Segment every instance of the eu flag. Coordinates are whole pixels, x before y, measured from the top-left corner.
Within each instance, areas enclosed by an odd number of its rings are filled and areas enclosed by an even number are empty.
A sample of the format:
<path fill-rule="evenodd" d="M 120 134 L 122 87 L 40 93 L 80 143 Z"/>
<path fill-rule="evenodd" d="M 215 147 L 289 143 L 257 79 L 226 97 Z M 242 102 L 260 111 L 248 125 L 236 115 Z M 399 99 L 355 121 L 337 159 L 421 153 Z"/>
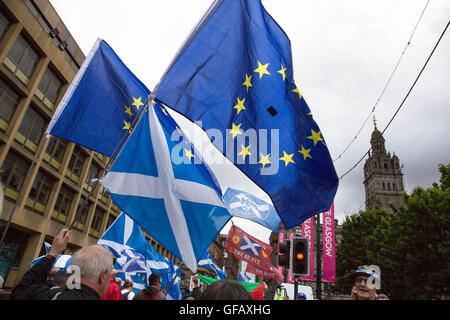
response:
<path fill-rule="evenodd" d="M 182 48 L 158 86 L 157 99 L 186 116 L 192 121 L 200 121 L 204 129 L 220 129 L 225 143 L 219 144 L 216 137 L 214 144 L 251 179 L 267 192 L 286 228 L 296 226 L 308 218 L 329 209 L 338 187 L 338 179 L 322 132 L 314 120 L 311 111 L 293 78 L 293 69 L 290 42 L 285 33 L 264 9 L 260 0 L 223 0 L 216 3 Z"/>
<path fill-rule="evenodd" d="M 47 129 L 47 133 L 76 143 L 108 156 L 112 155 L 124 136 L 130 128 L 134 118 L 145 103 L 150 92 L 146 87 L 127 67 L 108 44 L 103 39 L 98 39 L 70 86 L 58 107 Z"/>

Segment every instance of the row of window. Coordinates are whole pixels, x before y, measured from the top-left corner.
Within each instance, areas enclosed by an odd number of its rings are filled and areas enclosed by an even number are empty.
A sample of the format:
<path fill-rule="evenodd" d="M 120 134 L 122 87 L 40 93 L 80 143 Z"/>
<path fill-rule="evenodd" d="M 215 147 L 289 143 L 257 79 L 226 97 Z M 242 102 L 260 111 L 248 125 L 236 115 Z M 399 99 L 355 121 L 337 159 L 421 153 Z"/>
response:
<path fill-rule="evenodd" d="M 18 199 L 18 194 L 30 165 L 30 163 L 13 152 L 9 152 L 4 161 L 1 174 L 2 179 L 5 189 L 5 198 L 14 201 Z M 26 207 L 37 213 L 43 214 L 47 208 L 48 203 L 51 193 L 56 181 L 57 180 L 42 170 L 39 170 L 33 184 L 26 202 Z M 65 224 L 70 213 L 72 204 L 76 194 L 70 189 L 63 185 L 60 190 L 54 207 L 51 214 L 53 219 Z M 75 220 L 74 228 L 84 232 L 89 209 L 94 203 L 89 203 L 81 208 L 83 201 L 82 197 L 77 208 L 82 209 Z M 106 211 L 97 206 L 89 232 L 90 235 L 98 238 L 102 221 L 106 215 Z M 106 202 L 107 198 L 107 193 L 104 189 L 99 196 L 100 200 Z M 98 166 L 92 164 L 91 168 L 97 168 L 89 171 L 92 173 L 87 177 L 93 177 L 98 170 Z M 85 186 L 92 188 L 93 183 L 86 177 Z M 108 221 L 108 226 L 111 224 L 115 217 L 111 217 Z M 118 207 L 113 205 L 114 210 L 119 213 Z"/>

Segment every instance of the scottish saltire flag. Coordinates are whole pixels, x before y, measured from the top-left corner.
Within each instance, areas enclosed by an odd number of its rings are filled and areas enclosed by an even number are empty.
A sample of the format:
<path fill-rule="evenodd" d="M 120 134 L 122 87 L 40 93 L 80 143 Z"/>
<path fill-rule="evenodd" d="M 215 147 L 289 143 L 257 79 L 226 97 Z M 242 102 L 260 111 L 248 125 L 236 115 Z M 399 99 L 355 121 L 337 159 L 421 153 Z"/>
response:
<path fill-rule="evenodd" d="M 205 130 L 214 128 L 215 137 L 218 128 L 226 139 L 224 143 L 215 142 L 216 146 L 251 179 L 268 194 L 286 228 L 292 228 L 312 216 L 329 210 L 338 186 L 338 178 L 322 132 L 315 121 L 302 93 L 294 81 L 290 41 L 281 28 L 264 9 L 260 0 L 218 0 L 181 49 L 158 86 L 156 96 L 158 100 L 194 121 L 200 121 Z"/>
<path fill-rule="evenodd" d="M 231 217 L 221 199 L 221 192 L 207 166 L 194 160 L 200 156 L 192 147 L 189 141 L 184 138 L 180 129 L 161 104 L 155 103 L 145 112 L 123 149 L 108 173 L 100 182 L 109 192 L 114 202 L 150 235 L 185 264 L 191 271 L 196 272 L 198 261 L 218 233 Z"/>
<path fill-rule="evenodd" d="M 212 258 L 208 250 L 206 250 L 206 251 L 200 259 L 198 263 L 198 265 L 204 267 L 213 271 L 216 272 L 218 280 L 219 279 L 225 279 L 226 273 L 226 271 L 224 275 L 224 270 L 221 270 L 216 264 Z"/>
<path fill-rule="evenodd" d="M 242 273 L 239 273 L 238 280 L 238 281 L 247 282 L 253 282 L 251 277 L 246 274 Z"/>
<path fill-rule="evenodd" d="M 147 100 L 149 91 L 146 87 L 127 67 L 108 44 L 103 39 L 98 39 L 75 77 L 57 109 L 47 129 L 47 133 L 76 143 L 108 156 L 111 156 L 130 127 L 134 119 Z"/>
<path fill-rule="evenodd" d="M 67 269 L 70 265 L 72 255 L 65 255 L 61 254 L 59 255 L 58 255 L 52 267 L 55 267 L 60 269 L 63 270 Z M 29 262 L 29 266 L 32 266 L 38 262 L 43 258 L 45 257 L 45 255 L 37 258 Z M 44 241 L 44 245 L 46 253 L 47 254 L 50 252 L 51 246 L 49 243 Z"/>
<path fill-rule="evenodd" d="M 177 274 L 179 268 L 170 261 L 168 261 L 169 267 L 169 271 L 167 274 L 167 280 L 166 291 L 168 286 L 170 286 L 171 282 L 175 278 L 172 285 L 166 294 L 167 300 L 182 300 L 182 295 L 180 285 L 180 278 Z"/>
<path fill-rule="evenodd" d="M 150 244 L 146 239 L 140 227 L 126 214 L 122 213 L 113 223 L 99 240 L 98 244 L 108 247 L 113 253 L 117 257 L 116 264 L 117 269 L 124 272 L 118 275 L 124 279 L 130 279 L 137 282 L 138 287 L 144 288 L 147 283 L 148 276 L 153 273 L 157 273 L 161 275 L 162 279 L 162 286 L 164 286 L 167 279 L 167 274 L 169 271 L 169 265 L 166 259 L 159 254 Z"/>
<path fill-rule="evenodd" d="M 261 252 L 261 246 L 255 241 L 254 241 L 247 236 L 244 236 L 242 239 L 240 249 L 245 252 L 251 254 L 255 256 L 259 256 Z"/>
<path fill-rule="evenodd" d="M 223 201 L 227 206 L 231 215 L 250 220 L 263 226 L 271 230 L 276 233 L 278 232 L 279 225 L 281 221 L 274 207 L 266 202 L 247 192 L 231 188 L 228 188 L 223 197 Z"/>

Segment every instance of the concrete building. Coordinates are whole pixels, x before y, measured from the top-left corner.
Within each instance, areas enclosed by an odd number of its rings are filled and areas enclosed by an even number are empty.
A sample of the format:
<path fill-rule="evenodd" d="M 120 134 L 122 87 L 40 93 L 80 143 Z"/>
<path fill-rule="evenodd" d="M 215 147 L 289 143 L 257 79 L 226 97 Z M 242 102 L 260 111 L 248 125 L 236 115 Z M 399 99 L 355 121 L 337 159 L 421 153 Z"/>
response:
<path fill-rule="evenodd" d="M 366 210 L 380 209 L 389 212 L 393 211 L 388 203 L 398 206 L 402 205 L 404 192 L 403 175 L 401 172 L 399 158 L 394 154 L 391 156 L 390 152 L 386 152 L 385 144 L 385 140 L 380 131 L 377 129 L 375 119 L 374 121 L 374 130 L 371 136 L 371 140 L 372 152 L 369 152 L 369 156 L 364 165 L 364 174 L 365 202 Z"/>
<path fill-rule="evenodd" d="M 74 221 L 72 236 L 66 253 L 70 254 L 82 246 L 95 244 L 120 213 L 119 208 L 112 203 L 110 196 L 100 185 L 96 185 L 90 180 L 97 177 L 109 160 L 102 155 L 70 142 L 55 138 L 46 138 L 45 131 L 56 108 L 86 57 L 48 0 L 0 0 L 0 174 L 5 196 L 3 210 L 0 214 L 0 235 L 12 215 L 11 225 L 6 235 L 5 244 L 0 254 L 0 274 L 5 278 L 5 288 L 11 288 L 19 281 L 28 268 L 28 262 L 44 254 L 43 241 L 51 243 L 53 238 L 62 228 L 67 227 Z M 148 236 L 151 243 L 160 254 L 172 259 L 171 254 Z M 83 199 L 87 199 L 87 205 L 82 206 Z M 76 216 L 77 208 L 81 208 L 80 213 Z"/>

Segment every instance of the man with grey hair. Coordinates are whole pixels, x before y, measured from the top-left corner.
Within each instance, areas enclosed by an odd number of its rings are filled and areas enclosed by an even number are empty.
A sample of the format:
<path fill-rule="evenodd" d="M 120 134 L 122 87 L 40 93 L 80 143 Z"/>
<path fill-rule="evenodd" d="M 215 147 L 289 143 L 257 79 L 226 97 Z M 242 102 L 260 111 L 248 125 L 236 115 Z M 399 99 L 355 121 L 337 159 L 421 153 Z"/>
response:
<path fill-rule="evenodd" d="M 87 300 L 100 300 L 100 297 L 108 290 L 113 264 L 113 255 L 107 248 L 96 245 L 84 247 L 79 250 L 72 256 L 70 269 L 73 273 L 68 279 L 66 286 L 62 288 L 50 289 L 45 283 L 48 275 L 57 256 L 65 250 L 71 234 L 71 230 L 63 229 L 54 239 L 49 254 L 38 262 L 27 272 L 19 283 L 13 290 L 11 296 L 11 300 Z"/>

